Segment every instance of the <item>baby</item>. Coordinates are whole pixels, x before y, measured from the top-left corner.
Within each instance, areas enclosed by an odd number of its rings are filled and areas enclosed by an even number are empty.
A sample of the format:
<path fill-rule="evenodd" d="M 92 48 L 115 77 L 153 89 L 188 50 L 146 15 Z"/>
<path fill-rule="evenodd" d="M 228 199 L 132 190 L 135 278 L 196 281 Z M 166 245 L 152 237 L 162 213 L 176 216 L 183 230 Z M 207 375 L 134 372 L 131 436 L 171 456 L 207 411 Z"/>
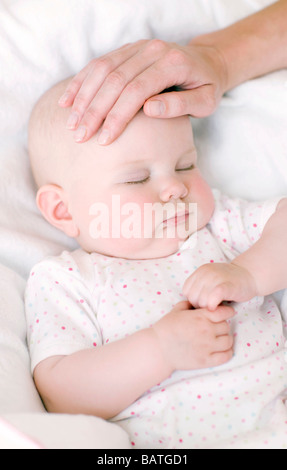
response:
<path fill-rule="evenodd" d="M 133 446 L 141 448 L 191 448 L 210 447 L 216 442 L 239 442 L 241 437 L 254 431 L 261 443 L 267 439 L 272 448 L 271 418 L 279 407 L 276 445 L 286 445 L 286 410 L 282 412 L 284 391 L 287 387 L 283 324 L 279 310 L 269 294 L 287 287 L 287 199 L 281 198 L 260 204 L 230 199 L 211 189 L 200 175 L 189 117 L 166 120 L 150 119 L 140 111 L 119 139 L 108 147 L 99 146 L 96 136 L 85 144 L 77 145 L 65 126 L 69 111 L 58 107 L 57 102 L 67 85 L 63 81 L 47 92 L 36 105 L 30 121 L 29 148 L 33 173 L 38 186 L 37 203 L 43 215 L 51 224 L 77 240 L 81 249 L 42 261 L 31 272 L 26 291 L 26 309 L 29 346 L 35 383 L 48 410 L 52 412 L 90 414 L 115 421 L 129 432 Z"/>

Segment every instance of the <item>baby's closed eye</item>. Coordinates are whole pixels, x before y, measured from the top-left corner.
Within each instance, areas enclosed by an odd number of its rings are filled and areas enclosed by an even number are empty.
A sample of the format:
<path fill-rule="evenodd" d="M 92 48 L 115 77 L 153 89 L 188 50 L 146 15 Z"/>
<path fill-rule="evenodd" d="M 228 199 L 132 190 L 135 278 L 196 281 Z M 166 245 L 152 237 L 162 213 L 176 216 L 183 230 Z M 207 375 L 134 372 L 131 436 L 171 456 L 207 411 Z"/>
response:
<path fill-rule="evenodd" d="M 142 184 L 146 183 L 150 180 L 150 176 L 145 177 L 147 178 L 141 179 L 137 179 L 128 181 L 127 180 L 125 184 L 131 185 L 138 184 Z"/>
<path fill-rule="evenodd" d="M 176 170 L 177 172 L 190 171 L 194 169 L 195 167 L 195 165 L 193 164 L 190 165 L 183 168 L 177 168 Z"/>

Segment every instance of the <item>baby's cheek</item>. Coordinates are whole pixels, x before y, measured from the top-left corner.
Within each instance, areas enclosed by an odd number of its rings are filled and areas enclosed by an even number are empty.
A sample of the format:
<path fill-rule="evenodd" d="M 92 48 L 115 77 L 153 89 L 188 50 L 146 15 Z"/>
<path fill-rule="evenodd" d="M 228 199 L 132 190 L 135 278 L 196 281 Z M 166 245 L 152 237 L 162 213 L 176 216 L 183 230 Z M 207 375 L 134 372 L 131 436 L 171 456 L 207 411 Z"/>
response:
<path fill-rule="evenodd" d="M 78 219 L 81 234 L 78 241 L 83 248 L 90 252 L 94 251 L 112 256 L 121 257 L 129 257 L 145 248 L 146 243 L 151 240 L 145 240 L 146 228 L 146 220 L 145 209 L 143 199 L 132 200 L 129 198 L 117 194 L 110 200 L 93 204 L 88 209 L 83 207 Z"/>
<path fill-rule="evenodd" d="M 214 211 L 215 204 L 213 195 L 212 191 L 210 187 L 204 179 L 199 175 L 194 180 L 191 189 L 191 194 L 192 202 L 197 203 L 198 219 L 198 230 L 204 227 L 210 220 Z"/>

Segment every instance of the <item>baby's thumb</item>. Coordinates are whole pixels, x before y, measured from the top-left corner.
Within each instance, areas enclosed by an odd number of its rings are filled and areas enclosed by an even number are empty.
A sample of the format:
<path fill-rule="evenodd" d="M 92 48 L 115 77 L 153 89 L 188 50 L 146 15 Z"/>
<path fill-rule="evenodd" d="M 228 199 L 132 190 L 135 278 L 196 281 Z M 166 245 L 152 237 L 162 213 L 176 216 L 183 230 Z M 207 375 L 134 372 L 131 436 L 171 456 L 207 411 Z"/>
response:
<path fill-rule="evenodd" d="M 181 311 L 190 310 L 193 308 L 189 301 L 183 301 L 179 302 L 179 303 L 175 305 L 174 309 L 177 310 Z"/>

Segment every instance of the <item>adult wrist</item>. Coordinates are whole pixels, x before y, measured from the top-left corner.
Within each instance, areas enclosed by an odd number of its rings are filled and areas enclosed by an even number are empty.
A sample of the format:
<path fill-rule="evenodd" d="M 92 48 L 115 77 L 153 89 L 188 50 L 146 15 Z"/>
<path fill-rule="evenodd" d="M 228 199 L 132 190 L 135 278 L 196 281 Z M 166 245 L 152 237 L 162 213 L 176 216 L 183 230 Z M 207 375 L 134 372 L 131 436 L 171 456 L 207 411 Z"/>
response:
<path fill-rule="evenodd" d="M 231 63 L 227 49 L 224 43 L 221 39 L 221 31 L 203 35 L 195 37 L 191 42 L 190 40 L 189 46 L 200 48 L 202 49 L 202 53 L 208 56 L 208 60 L 212 65 L 218 81 L 220 85 L 222 95 L 232 88 L 234 88 L 232 76 Z"/>
<path fill-rule="evenodd" d="M 226 82 L 225 91 L 232 89 L 244 82 L 287 67 L 287 58 L 286 54 L 287 40 L 286 17 L 287 19 L 287 0 L 282 0 L 276 2 L 268 7 L 225 28 L 217 31 L 194 38 L 189 44 L 212 47 L 218 54 L 226 71 Z"/>

